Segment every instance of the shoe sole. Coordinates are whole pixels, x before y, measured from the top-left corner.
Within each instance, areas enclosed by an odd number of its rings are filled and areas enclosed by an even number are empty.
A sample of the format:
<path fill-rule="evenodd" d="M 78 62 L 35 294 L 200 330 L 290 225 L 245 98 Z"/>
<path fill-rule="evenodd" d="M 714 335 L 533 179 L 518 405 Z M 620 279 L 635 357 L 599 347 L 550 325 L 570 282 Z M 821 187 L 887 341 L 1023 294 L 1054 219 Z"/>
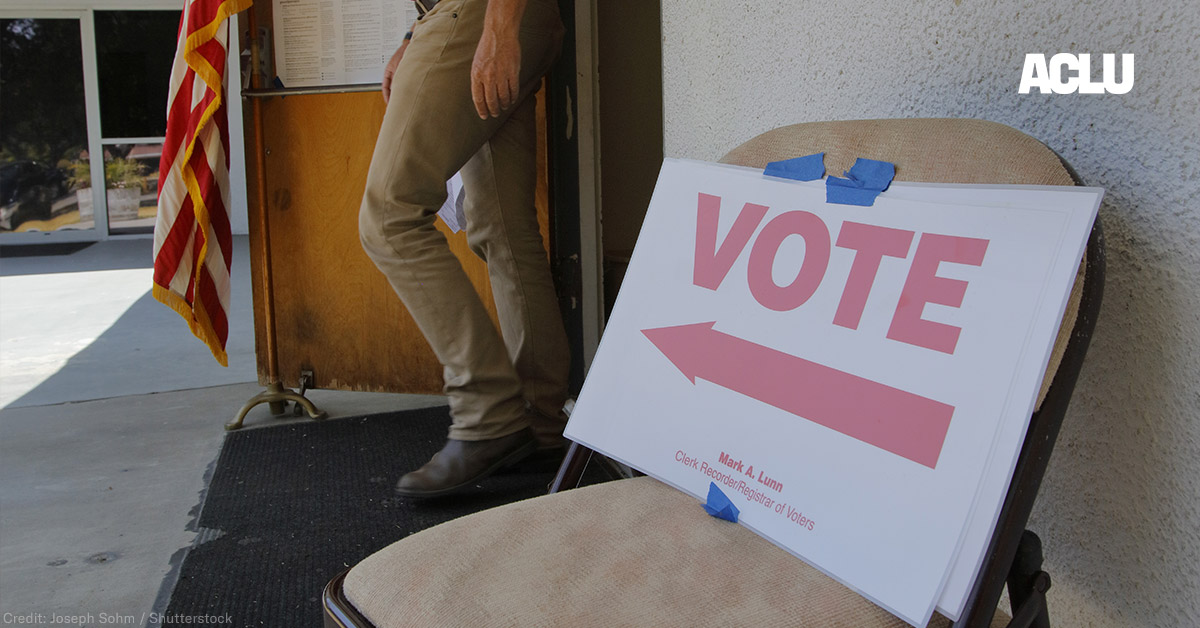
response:
<path fill-rule="evenodd" d="M 416 491 L 398 488 L 394 489 L 395 493 L 400 496 L 409 497 L 431 498 L 446 495 L 460 490 L 491 475 L 496 472 L 521 461 L 533 454 L 537 449 L 536 441 L 531 441 L 498 460 L 479 474 L 455 486 L 431 491 Z"/>

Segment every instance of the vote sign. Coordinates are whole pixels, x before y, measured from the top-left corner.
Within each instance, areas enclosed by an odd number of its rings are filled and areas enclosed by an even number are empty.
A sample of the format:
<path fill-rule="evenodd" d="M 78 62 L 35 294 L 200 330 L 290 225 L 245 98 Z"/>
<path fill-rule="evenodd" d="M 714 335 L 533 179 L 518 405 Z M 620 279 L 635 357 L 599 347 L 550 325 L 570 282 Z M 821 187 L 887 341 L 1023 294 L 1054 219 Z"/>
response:
<path fill-rule="evenodd" d="M 1102 192 L 1088 188 L 895 185 L 870 207 L 826 204 L 823 182 L 802 183 L 766 177 L 754 170 L 688 161 L 666 160 L 614 309 L 566 432 L 568 436 L 703 500 L 713 481 L 740 507 L 742 523 L 916 626 L 926 624 L 935 606 L 957 617 L 995 520 Z"/>

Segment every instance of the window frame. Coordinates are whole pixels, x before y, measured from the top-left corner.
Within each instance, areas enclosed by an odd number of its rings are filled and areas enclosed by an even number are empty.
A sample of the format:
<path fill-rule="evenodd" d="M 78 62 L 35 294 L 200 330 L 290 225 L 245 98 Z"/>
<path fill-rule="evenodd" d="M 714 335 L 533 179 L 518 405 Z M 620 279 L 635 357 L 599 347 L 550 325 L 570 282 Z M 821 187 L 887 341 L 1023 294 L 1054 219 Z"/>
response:
<path fill-rule="evenodd" d="M 19 8 L 0 8 L 0 19 L 59 19 L 76 20 L 79 24 L 83 69 L 85 117 L 87 130 L 86 139 L 92 183 L 92 191 L 95 221 L 92 229 L 70 229 L 42 232 L 0 233 L 0 244 L 24 244 L 58 242 L 88 242 L 102 240 L 108 232 L 107 208 L 106 199 L 100 191 L 104 185 L 103 157 L 99 134 L 99 101 L 96 71 L 96 58 L 94 25 L 91 10 L 47 9 L 23 9 Z"/>
<path fill-rule="evenodd" d="M 44 232 L 0 233 L 0 245 L 40 244 L 66 242 L 91 242 L 112 239 L 144 239 L 153 237 L 152 232 L 113 233 L 109 220 L 105 183 L 104 146 L 129 142 L 134 139 L 141 143 L 165 141 L 165 137 L 107 138 L 102 136 L 100 114 L 99 77 L 95 23 L 95 11 L 182 11 L 181 3 L 176 0 L 17 0 L 0 8 L 0 19 L 73 19 L 79 22 L 82 54 L 85 108 L 87 131 L 86 143 L 89 156 L 95 222 L 91 229 L 64 229 Z M 230 51 L 231 70 L 235 73 L 229 76 L 231 98 L 238 98 L 239 86 L 234 83 L 241 77 L 237 64 L 236 28 L 231 24 Z M 243 150 L 239 132 L 237 140 L 231 137 L 230 152 Z M 231 128 L 241 124 L 240 114 L 236 120 L 230 115 Z"/>

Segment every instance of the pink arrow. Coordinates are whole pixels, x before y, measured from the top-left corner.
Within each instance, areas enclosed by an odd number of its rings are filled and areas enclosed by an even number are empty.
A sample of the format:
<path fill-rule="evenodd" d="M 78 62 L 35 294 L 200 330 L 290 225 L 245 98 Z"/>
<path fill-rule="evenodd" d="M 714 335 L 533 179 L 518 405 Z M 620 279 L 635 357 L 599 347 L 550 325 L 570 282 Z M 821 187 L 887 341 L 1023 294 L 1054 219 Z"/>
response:
<path fill-rule="evenodd" d="M 954 410 L 952 406 L 766 347 L 714 330 L 714 322 L 641 330 L 645 336 L 694 384 L 697 377 L 760 401 L 931 468 L 936 467 Z"/>

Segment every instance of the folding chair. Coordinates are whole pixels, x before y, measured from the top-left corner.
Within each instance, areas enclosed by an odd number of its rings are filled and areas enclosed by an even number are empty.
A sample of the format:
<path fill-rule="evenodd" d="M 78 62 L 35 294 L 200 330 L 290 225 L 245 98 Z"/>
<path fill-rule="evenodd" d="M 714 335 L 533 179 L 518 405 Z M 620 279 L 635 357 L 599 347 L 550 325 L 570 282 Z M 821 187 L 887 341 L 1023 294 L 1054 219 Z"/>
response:
<path fill-rule="evenodd" d="M 374 554 L 331 582 L 325 592 L 326 627 L 395 628 L 402 626 L 574 626 L 585 625 L 788 626 L 902 627 L 905 623 L 743 527 L 707 517 L 693 498 L 645 476 L 569 490 L 463 517 L 410 536 Z M 759 168 L 772 161 L 824 151 L 828 173 L 847 170 L 857 156 L 894 162 L 898 181 L 1072 185 L 1078 178 L 1052 150 L 1016 130 L 991 122 L 951 119 L 902 119 L 798 124 L 769 131 L 732 150 L 722 161 Z M 1101 299 L 1104 270 L 1104 242 L 1098 220 L 1087 246 L 1031 423 L 984 565 L 971 590 L 968 606 L 954 627 L 1048 626 L 1044 595 L 1050 580 L 1041 569 L 1041 551 L 1036 536 L 1024 530 L 1089 343 Z M 576 446 L 563 465 L 557 485 L 576 486 L 587 450 Z M 996 609 L 1007 581 L 1015 617 Z M 952 622 L 936 614 L 929 626 L 949 626 Z"/>

